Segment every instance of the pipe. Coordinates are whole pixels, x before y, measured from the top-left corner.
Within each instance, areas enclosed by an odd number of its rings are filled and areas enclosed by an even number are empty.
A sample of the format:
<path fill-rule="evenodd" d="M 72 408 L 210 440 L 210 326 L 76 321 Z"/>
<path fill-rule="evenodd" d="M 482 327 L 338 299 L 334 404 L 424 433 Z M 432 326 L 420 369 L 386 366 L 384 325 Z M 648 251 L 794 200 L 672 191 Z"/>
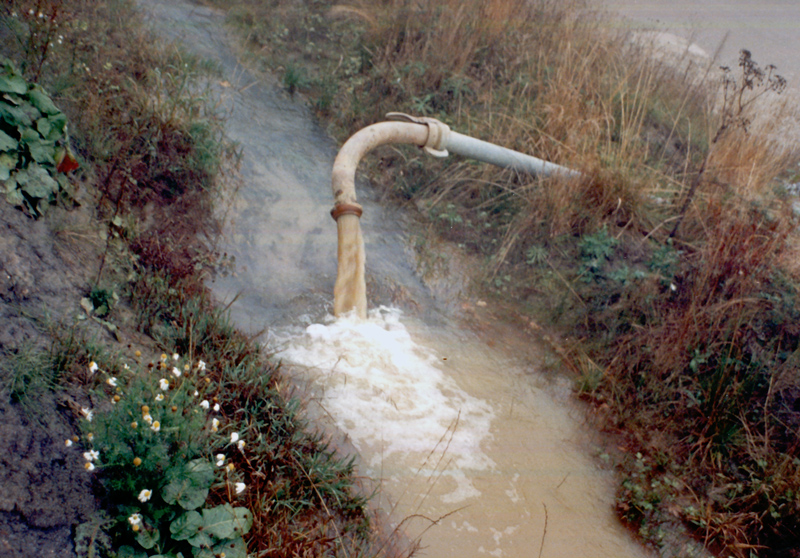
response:
<path fill-rule="evenodd" d="M 429 154 L 439 157 L 448 157 L 448 151 L 484 162 L 525 173 L 546 176 L 561 176 L 569 178 L 577 178 L 582 175 L 578 172 L 567 168 L 526 154 L 451 131 L 447 125 L 433 118 L 415 117 L 399 113 L 389 113 L 387 117 L 400 121 L 378 123 L 364 128 L 349 138 L 340 151 L 334 163 L 332 184 L 335 206 L 340 204 L 357 206 L 354 183 L 356 168 L 361 158 L 374 148 L 381 145 L 407 143 L 423 147 Z"/>
<path fill-rule="evenodd" d="M 446 143 L 446 149 L 460 155 L 514 170 L 518 172 L 543 176 L 562 176 L 568 178 L 577 178 L 581 176 L 578 172 L 547 161 L 487 142 L 451 131 Z"/>
<path fill-rule="evenodd" d="M 337 221 L 338 247 L 338 266 L 337 277 L 334 289 L 334 315 L 340 316 L 353 311 L 362 319 L 366 317 L 365 255 L 359 220 L 362 210 L 355 195 L 355 175 L 357 166 L 363 156 L 376 147 L 387 144 L 409 143 L 419 145 L 425 145 L 429 136 L 428 126 L 408 123 L 383 122 L 364 128 L 349 138 L 340 151 L 335 160 L 332 174 L 332 186 L 335 203 L 330 215 Z"/>
<path fill-rule="evenodd" d="M 371 150 L 381 145 L 406 143 L 421 146 L 432 156 L 443 157 L 448 156 L 448 151 L 499 166 L 530 174 L 576 178 L 582 176 L 579 172 L 509 149 L 451 131 L 448 126 L 433 118 L 412 117 L 401 113 L 389 113 L 387 117 L 399 121 L 377 123 L 362 129 L 347 140 L 336 157 L 332 173 L 332 187 L 335 205 L 330 214 L 336 220 L 339 240 L 338 257 L 338 271 L 334 294 L 334 314 L 338 316 L 354 310 L 362 318 L 366 317 L 366 292 L 364 272 L 364 253 L 359 221 L 362 211 L 355 194 L 355 173 L 360 160 Z"/>

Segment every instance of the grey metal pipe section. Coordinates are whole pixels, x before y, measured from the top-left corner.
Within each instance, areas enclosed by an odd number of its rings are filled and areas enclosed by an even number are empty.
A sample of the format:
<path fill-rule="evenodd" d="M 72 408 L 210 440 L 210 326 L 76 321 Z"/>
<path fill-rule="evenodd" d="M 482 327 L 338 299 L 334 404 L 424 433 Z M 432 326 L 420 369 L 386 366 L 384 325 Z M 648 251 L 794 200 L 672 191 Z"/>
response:
<path fill-rule="evenodd" d="M 577 178 L 582 175 L 578 172 L 567 168 L 520 152 L 458 133 L 450 131 L 445 140 L 443 145 L 447 151 L 460 155 L 498 166 L 511 169 L 521 173 L 533 174 L 540 176 L 561 176 L 569 178 Z"/>

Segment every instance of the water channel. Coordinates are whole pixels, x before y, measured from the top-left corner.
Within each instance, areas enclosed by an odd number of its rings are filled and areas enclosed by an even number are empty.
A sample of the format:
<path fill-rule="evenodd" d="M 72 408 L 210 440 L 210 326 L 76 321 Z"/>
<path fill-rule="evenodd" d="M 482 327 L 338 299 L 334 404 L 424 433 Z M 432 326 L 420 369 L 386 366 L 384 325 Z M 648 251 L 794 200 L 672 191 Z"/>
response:
<path fill-rule="evenodd" d="M 358 184 L 366 249 L 370 312 L 367 320 L 330 317 L 336 271 L 336 225 L 331 219 L 330 175 L 336 145 L 314 121 L 302 101 L 289 98 L 270 77 L 254 74 L 240 65 L 223 28 L 224 17 L 216 11 L 177 0 L 142 0 L 141 5 L 159 31 L 183 42 L 189 51 L 218 62 L 224 75 L 211 86 L 228 116 L 227 134 L 243 148 L 239 187 L 219 203 L 227 224 L 221 249 L 235 257 L 235 272 L 209 285 L 222 305 L 229 303 L 236 326 L 250 332 L 267 331 L 263 338 L 293 372 L 296 382 L 310 387 L 312 412 L 359 453 L 361 472 L 381 482 L 380 505 L 411 539 L 421 538 L 421 556 L 568 557 L 636 557 L 648 555 L 619 523 L 613 512 L 614 480 L 593 455 L 597 441 L 570 394 L 569 381 L 542 373 L 541 356 L 520 330 L 493 319 L 484 302 L 468 298 L 457 271 L 431 282 L 421 280 L 409 238 L 414 235 L 407 217 L 396 209 L 382 206 L 367 184 Z"/>

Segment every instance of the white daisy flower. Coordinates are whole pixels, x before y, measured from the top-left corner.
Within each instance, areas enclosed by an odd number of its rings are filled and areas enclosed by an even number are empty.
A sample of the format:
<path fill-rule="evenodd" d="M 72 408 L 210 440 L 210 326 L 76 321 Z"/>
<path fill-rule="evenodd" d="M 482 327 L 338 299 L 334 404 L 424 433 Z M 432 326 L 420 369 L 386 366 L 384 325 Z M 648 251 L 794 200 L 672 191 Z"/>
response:
<path fill-rule="evenodd" d="M 95 460 L 99 458 L 99 452 L 95 450 L 90 450 L 88 451 L 83 453 L 83 456 L 85 460 L 90 462 Z"/>

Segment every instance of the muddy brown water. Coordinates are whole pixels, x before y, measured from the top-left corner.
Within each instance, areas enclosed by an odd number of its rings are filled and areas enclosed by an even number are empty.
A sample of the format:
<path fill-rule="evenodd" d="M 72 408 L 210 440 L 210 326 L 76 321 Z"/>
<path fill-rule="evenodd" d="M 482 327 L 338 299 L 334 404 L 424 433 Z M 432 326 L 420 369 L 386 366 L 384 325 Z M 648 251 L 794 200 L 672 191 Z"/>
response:
<path fill-rule="evenodd" d="M 519 343 L 464 327 L 459 308 L 481 309 L 483 302 L 470 299 L 462 289 L 463 277 L 444 274 L 432 282 L 422 282 L 408 240 L 414 233 L 402 212 L 378 203 L 368 184 L 356 184 L 364 211 L 363 223 L 371 313 L 367 320 L 330 318 L 336 269 L 336 227 L 331 218 L 330 174 L 336 145 L 315 122 L 301 100 L 288 97 L 270 77 L 253 74 L 240 65 L 223 28 L 224 17 L 216 11 L 175 0 L 141 0 L 141 5 L 160 32 L 180 40 L 190 51 L 218 62 L 224 75 L 211 85 L 228 117 L 227 134 L 242 146 L 241 183 L 220 205 L 228 220 L 221 249 L 236 258 L 235 273 L 210 284 L 221 304 L 229 303 L 235 323 L 248 332 L 268 331 L 263 338 L 294 371 L 295 379 L 311 387 L 316 414 L 341 433 L 358 452 L 360 471 L 382 483 L 378 501 L 410 538 L 421 540 L 423 556 L 646 557 L 614 515 L 614 478 L 593 455 L 597 443 L 572 397 L 568 381 L 543 375 L 537 352 L 502 348 L 531 346 L 518 332 L 505 331 L 503 337 L 519 336 Z"/>

